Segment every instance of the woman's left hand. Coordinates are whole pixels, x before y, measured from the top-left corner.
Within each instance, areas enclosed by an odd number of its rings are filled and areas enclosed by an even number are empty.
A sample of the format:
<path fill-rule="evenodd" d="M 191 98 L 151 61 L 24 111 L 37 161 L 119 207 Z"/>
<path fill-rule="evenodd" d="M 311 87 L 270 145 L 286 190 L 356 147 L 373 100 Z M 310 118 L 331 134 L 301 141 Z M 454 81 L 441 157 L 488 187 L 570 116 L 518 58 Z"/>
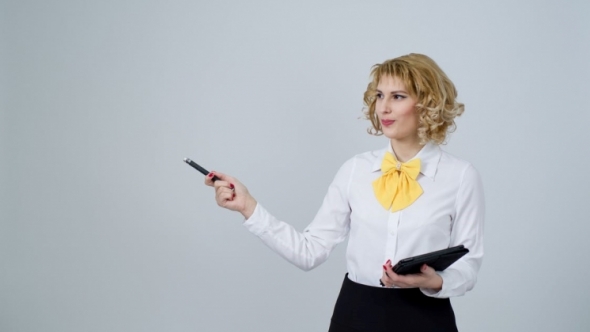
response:
<path fill-rule="evenodd" d="M 421 268 L 421 272 L 416 274 L 399 275 L 392 271 L 391 260 L 388 260 L 384 266 L 383 264 L 383 275 L 381 279 L 386 288 L 395 286 L 403 288 L 417 288 L 415 287 L 431 289 L 438 291 L 442 288 L 443 279 L 437 274 L 433 268 L 425 264 Z"/>

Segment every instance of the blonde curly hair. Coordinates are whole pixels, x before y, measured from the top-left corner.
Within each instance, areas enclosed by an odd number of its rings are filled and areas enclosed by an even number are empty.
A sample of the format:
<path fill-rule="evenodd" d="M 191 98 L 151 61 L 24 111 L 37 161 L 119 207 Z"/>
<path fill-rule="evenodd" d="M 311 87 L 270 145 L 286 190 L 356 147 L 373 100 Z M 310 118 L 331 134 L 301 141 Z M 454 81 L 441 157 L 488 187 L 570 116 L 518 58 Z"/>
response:
<path fill-rule="evenodd" d="M 464 104 L 456 102 L 457 92 L 453 83 L 436 63 L 426 55 L 411 53 L 374 65 L 371 71 L 372 80 L 369 84 L 364 94 L 364 101 L 365 105 L 363 112 L 372 125 L 367 131 L 371 135 L 379 136 L 383 134 L 381 124 L 375 112 L 376 97 L 377 93 L 376 89 L 381 78 L 385 76 L 389 76 L 400 79 L 411 96 L 417 100 L 416 109 L 419 115 L 418 135 L 422 146 L 431 140 L 439 144 L 446 143 L 447 133 L 456 131 L 455 117 L 460 116 L 464 111 Z"/>

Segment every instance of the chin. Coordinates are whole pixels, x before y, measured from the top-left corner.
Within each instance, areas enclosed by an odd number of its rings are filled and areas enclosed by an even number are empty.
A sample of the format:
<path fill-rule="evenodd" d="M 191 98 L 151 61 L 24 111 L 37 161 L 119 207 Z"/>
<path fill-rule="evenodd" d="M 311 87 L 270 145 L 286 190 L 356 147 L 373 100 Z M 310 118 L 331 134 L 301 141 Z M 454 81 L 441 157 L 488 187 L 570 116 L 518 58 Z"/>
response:
<path fill-rule="evenodd" d="M 393 133 L 390 131 L 383 131 L 383 136 L 384 136 L 390 139 L 398 139 L 398 135 L 395 134 L 397 133 Z"/>

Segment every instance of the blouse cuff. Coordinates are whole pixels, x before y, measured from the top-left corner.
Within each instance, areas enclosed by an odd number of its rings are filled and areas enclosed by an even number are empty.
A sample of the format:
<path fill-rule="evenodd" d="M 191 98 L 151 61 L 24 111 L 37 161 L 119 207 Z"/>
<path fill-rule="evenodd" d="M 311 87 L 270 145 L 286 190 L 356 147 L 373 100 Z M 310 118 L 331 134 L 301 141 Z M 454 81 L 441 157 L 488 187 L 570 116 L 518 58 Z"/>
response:
<path fill-rule="evenodd" d="M 267 228 L 268 224 L 268 213 L 258 202 L 251 216 L 243 221 L 243 225 L 252 233 L 256 235 L 260 235 L 264 233 Z"/>

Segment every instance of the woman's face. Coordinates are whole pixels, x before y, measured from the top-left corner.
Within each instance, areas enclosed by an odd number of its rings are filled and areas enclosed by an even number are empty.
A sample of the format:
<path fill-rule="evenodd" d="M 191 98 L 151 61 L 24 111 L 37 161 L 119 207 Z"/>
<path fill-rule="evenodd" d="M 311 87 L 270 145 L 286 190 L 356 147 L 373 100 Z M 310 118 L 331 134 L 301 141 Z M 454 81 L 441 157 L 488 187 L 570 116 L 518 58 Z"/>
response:
<path fill-rule="evenodd" d="M 401 80 L 395 77 L 385 76 L 380 79 L 377 88 L 377 92 L 375 110 L 377 116 L 382 126 L 383 134 L 390 139 L 400 141 L 411 141 L 418 140 L 418 135 L 417 131 L 419 123 L 418 113 L 415 110 L 416 100 L 410 96 Z"/>

